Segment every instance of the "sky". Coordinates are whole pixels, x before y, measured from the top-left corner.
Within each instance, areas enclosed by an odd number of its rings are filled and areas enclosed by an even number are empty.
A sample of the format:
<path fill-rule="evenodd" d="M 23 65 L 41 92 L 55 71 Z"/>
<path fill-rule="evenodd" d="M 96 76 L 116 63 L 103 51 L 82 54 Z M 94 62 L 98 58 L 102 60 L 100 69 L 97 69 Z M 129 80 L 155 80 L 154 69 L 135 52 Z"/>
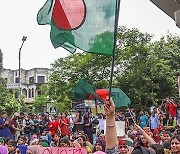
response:
<path fill-rule="evenodd" d="M 27 35 L 27 40 L 25 41 L 23 46 L 21 50 L 21 66 L 23 69 L 42 68 L 51 68 L 51 64 L 57 59 L 69 55 L 69 52 L 61 48 L 55 49 L 53 47 L 50 40 L 50 26 L 48 25 L 43 26 L 37 24 L 36 17 L 39 10 L 44 4 L 47 0 L 0 0 L 0 48 L 3 53 L 3 67 L 7 69 L 18 69 L 18 57 L 19 49 L 22 43 L 22 37 Z M 135 28 L 139 29 L 143 33 L 147 32 L 155 35 L 154 39 L 157 40 L 161 37 L 167 35 L 167 33 L 171 33 L 180 36 L 180 29 L 175 25 L 175 21 L 173 20 L 153 4 L 148 0 L 121 0 L 120 10 L 119 17 L 119 26 L 125 26 L 128 28 Z"/>

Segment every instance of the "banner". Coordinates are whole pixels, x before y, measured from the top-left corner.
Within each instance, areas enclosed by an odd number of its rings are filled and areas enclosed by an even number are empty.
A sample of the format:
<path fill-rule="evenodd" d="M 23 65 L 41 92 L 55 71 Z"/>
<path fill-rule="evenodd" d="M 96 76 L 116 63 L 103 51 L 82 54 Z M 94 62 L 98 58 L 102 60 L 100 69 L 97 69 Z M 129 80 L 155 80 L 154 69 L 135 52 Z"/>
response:
<path fill-rule="evenodd" d="M 87 154 L 87 152 L 85 148 L 70 148 L 56 147 L 40 147 L 39 152 L 39 154 Z"/>
<path fill-rule="evenodd" d="M 125 121 L 115 121 L 116 129 L 118 138 L 119 137 L 121 137 L 125 135 Z M 104 133 L 105 135 L 106 127 L 106 122 L 105 120 L 104 129 L 105 130 Z"/>
<path fill-rule="evenodd" d="M 116 126 L 117 136 L 120 137 L 124 136 L 125 134 L 125 121 L 116 121 Z"/>

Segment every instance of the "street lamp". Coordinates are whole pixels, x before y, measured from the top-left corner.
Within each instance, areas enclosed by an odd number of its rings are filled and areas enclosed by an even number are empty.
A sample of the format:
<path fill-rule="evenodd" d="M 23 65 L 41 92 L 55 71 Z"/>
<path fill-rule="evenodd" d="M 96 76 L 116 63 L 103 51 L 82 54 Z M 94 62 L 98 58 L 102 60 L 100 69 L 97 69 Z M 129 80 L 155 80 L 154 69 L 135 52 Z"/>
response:
<path fill-rule="evenodd" d="M 21 104 L 21 50 L 23 46 L 23 45 L 27 38 L 26 36 L 23 36 L 22 41 L 21 47 L 19 49 L 19 101 Z"/>

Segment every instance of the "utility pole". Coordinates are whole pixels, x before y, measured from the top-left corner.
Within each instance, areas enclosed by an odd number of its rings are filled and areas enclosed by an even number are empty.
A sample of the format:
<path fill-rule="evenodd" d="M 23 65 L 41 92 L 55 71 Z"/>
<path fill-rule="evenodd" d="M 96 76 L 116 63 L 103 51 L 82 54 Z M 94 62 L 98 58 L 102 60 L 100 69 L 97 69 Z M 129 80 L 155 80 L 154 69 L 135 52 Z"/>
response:
<path fill-rule="evenodd" d="M 22 41 L 21 47 L 19 49 L 19 92 L 18 95 L 19 93 L 18 99 L 19 97 L 19 101 L 21 104 L 21 50 L 25 41 L 26 41 L 27 37 L 25 36 L 23 36 Z"/>

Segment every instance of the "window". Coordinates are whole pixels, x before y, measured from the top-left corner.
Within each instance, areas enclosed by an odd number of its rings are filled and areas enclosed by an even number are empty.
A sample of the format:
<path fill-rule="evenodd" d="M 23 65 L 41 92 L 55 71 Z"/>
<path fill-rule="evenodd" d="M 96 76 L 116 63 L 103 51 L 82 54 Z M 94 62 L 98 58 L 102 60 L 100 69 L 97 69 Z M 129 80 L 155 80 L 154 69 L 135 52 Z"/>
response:
<path fill-rule="evenodd" d="M 24 88 L 22 91 L 22 95 L 26 96 L 24 97 L 27 98 L 27 90 Z"/>
<path fill-rule="evenodd" d="M 5 78 L 4 79 L 7 83 L 7 78 Z"/>
<path fill-rule="evenodd" d="M 34 97 L 34 88 L 32 88 L 32 95 L 31 95 L 33 99 Z"/>
<path fill-rule="evenodd" d="M 37 76 L 37 83 L 45 83 L 45 76 Z"/>
<path fill-rule="evenodd" d="M 34 77 L 29 77 L 29 84 L 33 84 L 34 82 Z"/>
<path fill-rule="evenodd" d="M 38 96 L 41 96 L 42 95 L 42 91 L 38 90 L 37 93 Z"/>
<path fill-rule="evenodd" d="M 31 98 L 31 89 L 29 89 L 28 92 L 28 98 Z"/>
<path fill-rule="evenodd" d="M 19 98 L 19 93 L 17 92 L 15 92 L 14 96 L 15 98 Z"/>
<path fill-rule="evenodd" d="M 15 76 L 18 76 L 18 71 L 15 71 Z"/>
<path fill-rule="evenodd" d="M 15 79 L 15 83 L 19 83 L 19 77 L 16 77 Z"/>

